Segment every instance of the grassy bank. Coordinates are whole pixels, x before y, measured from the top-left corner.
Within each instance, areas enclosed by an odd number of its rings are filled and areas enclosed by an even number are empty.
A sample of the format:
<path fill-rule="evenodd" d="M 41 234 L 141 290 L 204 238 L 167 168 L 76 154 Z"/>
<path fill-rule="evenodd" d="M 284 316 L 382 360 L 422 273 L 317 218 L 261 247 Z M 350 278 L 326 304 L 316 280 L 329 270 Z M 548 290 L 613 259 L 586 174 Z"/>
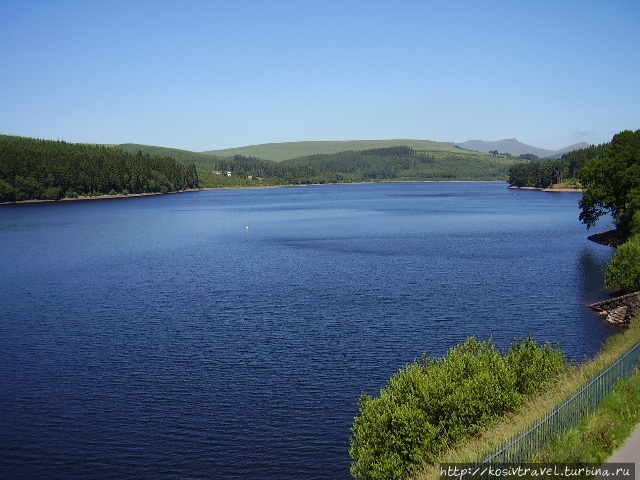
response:
<path fill-rule="evenodd" d="M 628 328 L 610 338 L 596 357 L 580 365 L 573 367 L 559 378 L 550 390 L 543 395 L 531 400 L 516 413 L 506 416 L 499 422 L 479 436 L 457 445 L 440 456 L 433 464 L 427 466 L 415 476 L 415 480 L 439 479 L 438 463 L 458 463 L 475 462 L 486 457 L 495 451 L 498 447 L 529 428 L 533 424 L 548 414 L 557 406 L 587 383 L 600 372 L 614 362 L 631 347 L 640 341 L 640 319 L 636 317 Z M 615 426 L 615 430 L 620 433 L 609 433 L 613 436 L 606 452 L 610 452 L 619 445 L 624 431 L 631 430 L 636 423 L 638 416 L 628 416 L 619 420 L 626 425 Z M 563 443 L 561 451 L 567 451 Z M 602 453 L 605 459 L 608 453 Z"/>
<path fill-rule="evenodd" d="M 558 437 L 549 442 L 531 461 L 543 463 L 557 463 L 598 464 L 604 463 L 624 442 L 633 432 L 636 426 L 640 421 L 640 371 L 637 367 L 634 374 L 628 378 L 619 381 L 613 392 L 603 399 L 599 408 L 595 413 L 584 417 L 577 427 Z"/>

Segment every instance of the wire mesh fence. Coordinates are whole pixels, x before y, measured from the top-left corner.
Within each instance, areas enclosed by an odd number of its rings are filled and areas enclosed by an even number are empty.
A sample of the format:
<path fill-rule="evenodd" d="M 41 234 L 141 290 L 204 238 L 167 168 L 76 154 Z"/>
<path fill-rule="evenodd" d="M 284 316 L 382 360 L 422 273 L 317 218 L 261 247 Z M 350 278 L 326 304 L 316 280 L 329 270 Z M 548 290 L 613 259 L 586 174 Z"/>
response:
<path fill-rule="evenodd" d="M 532 456 L 552 436 L 563 433 L 568 430 L 577 426 L 582 417 L 595 411 L 602 399 L 612 391 L 617 381 L 630 376 L 640 360 L 640 342 L 632 347 L 614 363 L 600 373 L 576 393 L 545 417 L 535 424 L 531 428 L 500 447 L 497 451 L 481 462 L 477 466 L 500 464 L 511 464 L 523 462 Z M 466 478 L 463 474 L 460 479 Z"/>

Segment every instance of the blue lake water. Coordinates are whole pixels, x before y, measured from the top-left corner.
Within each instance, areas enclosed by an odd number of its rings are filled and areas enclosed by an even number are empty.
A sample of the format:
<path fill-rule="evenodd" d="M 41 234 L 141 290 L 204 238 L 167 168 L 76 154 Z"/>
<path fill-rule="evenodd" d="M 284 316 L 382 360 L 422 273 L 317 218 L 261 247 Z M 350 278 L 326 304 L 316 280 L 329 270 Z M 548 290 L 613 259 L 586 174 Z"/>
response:
<path fill-rule="evenodd" d="M 437 357 L 468 337 L 492 338 L 501 348 L 532 333 L 538 341 L 558 342 L 572 360 L 590 358 L 615 331 L 585 305 L 607 297 L 601 273 L 613 250 L 586 240 L 589 233 L 578 221 L 578 194 L 508 190 L 505 183 L 400 183 L 392 184 L 335 185 L 242 190 L 221 190 L 138 198 L 0 206 L 0 479 L 349 479 L 349 435 L 361 391 L 376 394 L 394 372 L 426 353 Z"/>

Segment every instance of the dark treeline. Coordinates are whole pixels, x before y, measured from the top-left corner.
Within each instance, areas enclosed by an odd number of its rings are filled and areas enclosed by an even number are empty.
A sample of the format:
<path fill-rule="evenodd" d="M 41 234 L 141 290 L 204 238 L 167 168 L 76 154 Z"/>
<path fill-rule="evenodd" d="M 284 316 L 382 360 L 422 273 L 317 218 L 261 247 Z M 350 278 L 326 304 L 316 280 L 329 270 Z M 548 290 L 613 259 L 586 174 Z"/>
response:
<path fill-rule="evenodd" d="M 381 148 L 358 151 L 348 151 L 331 154 L 318 154 L 299 158 L 282 162 L 294 165 L 312 165 L 317 168 L 354 175 L 360 180 L 387 179 L 393 179 L 398 177 L 398 170 L 415 170 L 425 163 L 434 163 L 424 154 L 417 154 L 411 147 L 398 146 L 396 147 Z"/>
<path fill-rule="evenodd" d="M 237 155 L 230 159 L 220 159 L 212 164 L 215 172 L 222 172 L 223 177 L 225 172 L 230 171 L 235 182 L 245 179 L 249 181 L 258 181 L 268 185 L 318 184 L 343 182 L 352 180 L 347 176 L 320 168 L 304 165 L 294 165 L 263 160 L 258 158 Z"/>
<path fill-rule="evenodd" d="M 525 162 L 514 164 L 509 170 L 509 182 L 511 186 L 522 187 L 547 188 L 554 184 L 573 181 L 575 183 L 579 173 L 586 162 L 599 156 L 603 151 L 606 144 L 596 145 L 587 148 L 573 151 L 565 154 L 559 159 L 551 159 L 547 160 L 535 158 Z"/>
<path fill-rule="evenodd" d="M 151 193 L 163 193 L 199 187 L 199 179 L 194 164 L 181 164 L 172 158 L 139 153 L 132 154 L 119 149 L 96 145 L 76 144 L 59 141 L 42 140 L 22 137 L 0 135 L 0 201 L 6 202 L 39 199 L 57 200 L 67 197 Z"/>

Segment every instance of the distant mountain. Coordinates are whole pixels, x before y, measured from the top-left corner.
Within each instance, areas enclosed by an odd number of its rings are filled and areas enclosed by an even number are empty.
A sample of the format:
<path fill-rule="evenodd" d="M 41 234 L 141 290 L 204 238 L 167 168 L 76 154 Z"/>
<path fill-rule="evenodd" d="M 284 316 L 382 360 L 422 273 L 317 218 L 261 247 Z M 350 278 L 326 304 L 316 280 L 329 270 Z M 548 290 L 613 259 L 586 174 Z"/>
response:
<path fill-rule="evenodd" d="M 589 143 L 583 142 L 579 142 L 581 143 L 574 144 L 572 145 L 559 150 L 554 151 L 551 155 L 548 155 L 548 157 L 560 157 L 564 154 L 573 151 L 587 148 L 591 146 Z"/>
<path fill-rule="evenodd" d="M 498 141 L 492 141 L 472 140 L 461 143 L 452 143 L 452 145 L 468 150 L 487 153 L 491 151 L 497 151 L 500 153 L 507 153 L 516 156 L 527 154 L 533 154 L 541 158 L 559 156 L 570 151 L 576 150 L 589 147 L 591 145 L 584 142 L 572 145 L 555 151 L 538 148 L 520 142 L 515 139 L 506 139 Z"/>
<path fill-rule="evenodd" d="M 280 161 L 318 154 L 333 154 L 351 150 L 355 151 L 402 146 L 410 147 L 416 150 L 427 151 L 456 152 L 458 150 L 452 145 L 447 143 L 424 140 L 397 139 L 393 140 L 363 140 L 341 141 L 310 141 L 294 142 L 272 143 L 203 152 L 206 154 L 227 157 L 238 155 L 260 158 L 265 160 Z"/>

